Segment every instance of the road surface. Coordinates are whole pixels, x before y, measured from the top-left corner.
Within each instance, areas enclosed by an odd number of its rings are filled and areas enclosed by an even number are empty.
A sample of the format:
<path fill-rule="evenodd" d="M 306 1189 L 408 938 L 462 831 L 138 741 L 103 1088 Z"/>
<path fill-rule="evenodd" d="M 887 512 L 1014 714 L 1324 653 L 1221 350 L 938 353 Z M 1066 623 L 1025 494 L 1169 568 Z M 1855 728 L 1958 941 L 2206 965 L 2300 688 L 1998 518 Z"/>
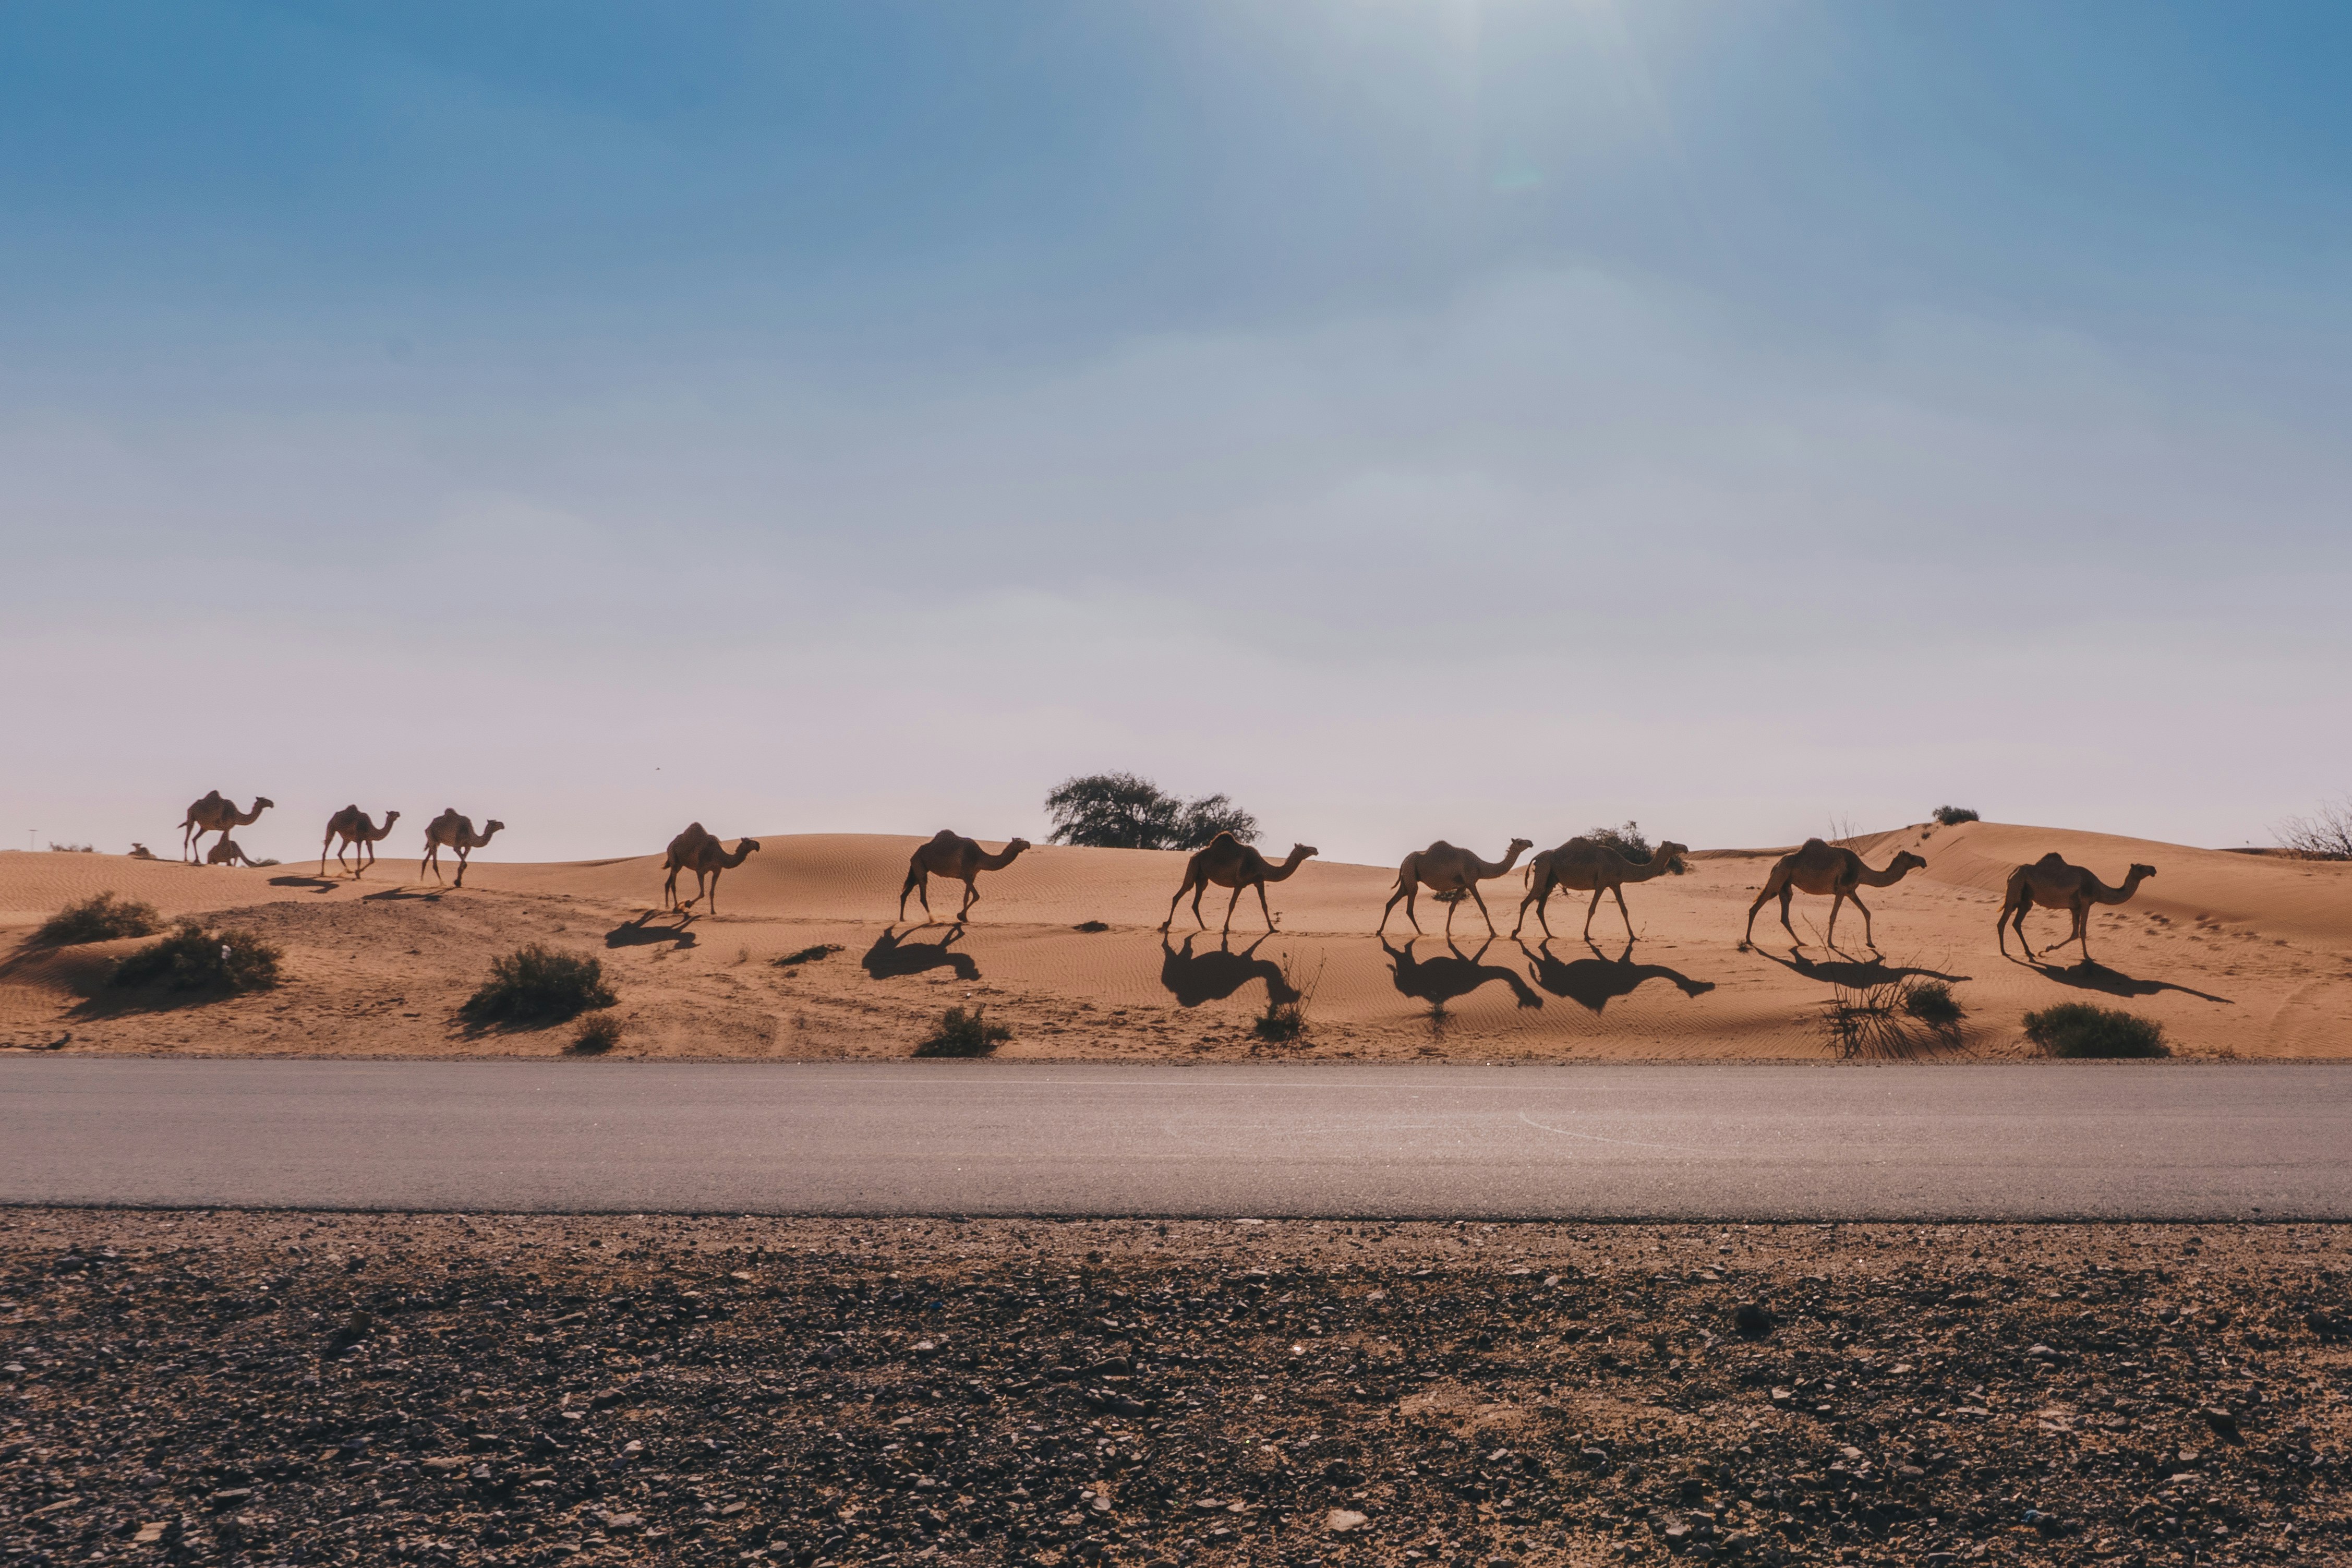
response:
<path fill-rule="evenodd" d="M 2297 1065 L 2030 1064 L 1937 1067 L 1133 1067 L 1008 1063 L 738 1064 L 278 1061 L 39 1058 L 0 1060 L 0 1202 L 17 1204 L 569 1212 L 1776 1220 L 2352 1219 L 2352 1068 Z"/>

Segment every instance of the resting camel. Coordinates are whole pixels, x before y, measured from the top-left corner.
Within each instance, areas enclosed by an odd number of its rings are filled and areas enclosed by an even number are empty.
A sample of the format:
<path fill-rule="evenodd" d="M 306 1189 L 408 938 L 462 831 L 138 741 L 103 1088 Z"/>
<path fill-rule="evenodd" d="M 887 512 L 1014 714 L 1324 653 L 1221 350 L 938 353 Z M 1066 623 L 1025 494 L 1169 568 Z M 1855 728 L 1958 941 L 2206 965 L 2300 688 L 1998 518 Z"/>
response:
<path fill-rule="evenodd" d="M 1623 883 L 1645 881 L 1671 871 L 1688 847 L 1669 841 L 1658 844 L 1647 864 L 1636 864 L 1611 846 L 1587 837 L 1579 837 L 1552 850 L 1537 854 L 1528 868 L 1529 890 L 1523 898 L 1513 936 L 1518 937 L 1529 902 L 1534 904 L 1547 939 L 1551 936 L 1546 916 L 1549 895 L 1555 889 L 1592 891 L 1584 929 L 1584 940 L 1590 942 L 1590 924 L 1603 891 L 1614 893 L 1630 941 L 1634 937 L 1621 889 Z"/>
<path fill-rule="evenodd" d="M 319 875 L 323 876 L 328 844 L 341 840 L 336 850 L 337 864 L 358 879 L 376 858 L 373 844 L 388 836 L 401 813 L 396 810 L 388 810 L 382 827 L 376 827 L 368 815 L 353 804 L 335 813 L 329 821 L 323 839 Z M 345 855 L 354 846 L 362 852 L 356 870 L 345 861 Z"/>
<path fill-rule="evenodd" d="M 2005 956 L 2007 927 L 2014 924 L 2029 962 L 2036 956 L 2024 939 L 2023 920 L 2032 906 L 2068 910 L 2072 917 L 2071 935 L 2055 945 L 2063 946 L 2069 941 L 2081 942 L 2084 963 L 2090 963 L 2086 937 L 2088 915 L 2091 905 L 2119 905 L 2132 897 L 2140 882 L 2157 874 L 2152 865 L 2132 863 L 2120 889 L 2105 886 L 2086 868 L 2071 865 L 2053 850 L 2033 864 L 2018 866 L 2008 877 L 1997 935 Z"/>
<path fill-rule="evenodd" d="M 761 847 L 758 841 L 744 837 L 731 854 L 724 849 L 722 843 L 698 822 L 692 823 L 670 842 L 667 853 L 667 876 L 664 886 L 664 908 L 683 908 L 709 896 L 709 912 L 715 914 L 715 892 L 720 872 L 739 866 Z M 685 906 L 677 902 L 677 884 L 680 871 L 690 871 L 697 876 L 698 892 Z"/>
<path fill-rule="evenodd" d="M 1490 937 L 1496 935 L 1476 885 L 1477 881 L 1500 878 L 1515 866 L 1520 856 L 1532 847 L 1531 840 L 1514 838 L 1506 858 L 1498 863 L 1482 862 L 1471 852 L 1440 840 L 1423 850 L 1409 854 L 1401 865 L 1397 886 L 1386 906 L 1376 936 L 1384 932 L 1387 919 L 1399 899 L 1405 901 L 1409 919 L 1417 933 L 1421 931 L 1413 908 L 1419 888 L 1425 886 L 1448 902 L 1447 932 L 1461 897 L 1465 893 L 1476 902 L 1488 924 Z"/>
<path fill-rule="evenodd" d="M 471 850 L 486 846 L 506 825 L 493 818 L 478 836 L 469 818 L 457 813 L 455 808 L 448 808 L 426 826 L 425 854 L 420 864 L 419 879 L 429 867 L 439 881 L 438 858 L 442 847 L 456 849 L 459 868 L 452 885 L 461 887 Z"/>
<path fill-rule="evenodd" d="M 911 892 L 919 896 L 928 923 L 931 912 L 928 900 L 928 879 L 933 875 L 961 880 L 967 889 L 954 923 L 961 924 L 977 898 L 976 879 L 980 872 L 1003 869 L 1032 846 L 1024 839 L 1012 838 L 1001 853 L 991 856 L 974 840 L 944 828 L 914 851 L 901 891 L 898 917 L 903 921 L 905 900 Z"/>
<path fill-rule="evenodd" d="M 1172 900 L 1170 911 L 1160 931 L 1170 930 L 1177 907 L 1188 891 L 1193 894 L 1192 909 L 1200 927 L 1206 930 L 1200 910 L 1201 900 L 1210 883 L 1233 889 L 1223 928 L 1228 933 L 1240 893 L 1244 888 L 1255 888 L 1269 932 L 1275 929 L 1264 888 L 1268 881 L 1286 880 L 1308 858 L 1319 853 L 1316 847 L 1295 844 L 1285 861 L 1275 867 L 1255 847 L 1242 843 L 1229 832 L 1221 832 L 1205 847 L 1189 858 L 1183 882 Z"/>
<path fill-rule="evenodd" d="M 252 867 L 256 864 L 236 842 L 225 834 L 206 854 L 205 860 L 206 865 L 219 865 Z"/>
<path fill-rule="evenodd" d="M 1808 839 L 1795 853 L 1780 858 L 1750 910 L 1740 949 L 1750 947 L 1754 915 L 1772 898 L 1780 899 L 1781 921 L 1797 945 L 1801 946 L 1789 917 L 1792 891 L 1834 897 L 1825 945 L 1834 949 L 1834 922 L 1844 900 L 1852 900 L 1865 916 L 1865 944 L 1875 950 L 1870 912 L 1855 890 L 1861 886 L 1884 887 L 1894 885 L 1913 869 L 1926 867 L 1926 859 L 1911 851 L 1899 851 L 1883 872 L 1869 868 L 1854 852 L 1816 837 Z"/>
<path fill-rule="evenodd" d="M 189 863 L 196 862 L 195 847 L 206 832 L 218 832 L 225 837 L 230 828 L 250 824 L 275 803 L 265 797 L 257 796 L 250 811 L 241 813 L 215 789 L 189 806 L 184 821 L 184 859 Z"/>

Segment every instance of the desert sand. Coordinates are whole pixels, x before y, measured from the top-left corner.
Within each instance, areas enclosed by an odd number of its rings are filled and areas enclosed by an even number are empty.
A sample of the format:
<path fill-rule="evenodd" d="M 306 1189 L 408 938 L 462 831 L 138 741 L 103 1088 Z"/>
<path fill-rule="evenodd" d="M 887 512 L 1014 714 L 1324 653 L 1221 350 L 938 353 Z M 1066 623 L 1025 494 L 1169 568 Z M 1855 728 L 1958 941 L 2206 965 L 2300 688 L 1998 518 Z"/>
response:
<path fill-rule="evenodd" d="M 1628 946 L 1614 904 L 1604 904 L 1585 943 L 1581 896 L 1554 896 L 1551 942 L 1511 941 L 1520 874 L 1484 885 L 1501 938 L 1465 902 L 1444 938 L 1445 907 L 1423 897 L 1418 940 L 1397 911 L 1385 942 L 1371 936 L 1395 868 L 1313 861 L 1270 891 L 1282 931 L 1264 936 L 1251 896 L 1222 942 L 1223 889 L 1202 902 L 1211 929 L 1157 931 L 1185 860 L 1180 854 L 1040 847 L 981 881 L 982 900 L 968 925 L 894 923 L 897 892 L 919 837 L 756 834 L 764 848 L 725 878 L 716 918 L 659 913 L 660 855 L 551 865 L 476 861 L 462 891 L 414 881 L 415 859 L 387 857 L 364 882 L 317 879 L 300 866 L 241 870 L 65 853 L 0 852 L 0 1046 L 98 1052 L 392 1057 L 554 1055 L 569 1047 L 571 1029 L 478 1030 L 457 1014 L 496 955 L 535 941 L 599 956 L 620 996 L 621 1057 L 812 1058 L 906 1056 L 947 1005 L 982 1004 L 1016 1033 L 999 1054 L 1011 1058 L 1560 1060 L 1829 1059 L 1840 1054 L 1823 1022 L 1841 992 L 1908 973 L 1945 978 L 1967 1013 L 1957 1032 L 1916 1046 L 1937 1058 L 2032 1056 L 2020 1022 L 2026 1011 L 2070 999 L 2126 1008 L 2160 1022 L 2178 1057 L 2309 1059 L 2352 1057 L 2352 866 L 2207 850 L 2076 831 L 1982 823 L 1908 827 L 1850 841 L 1874 866 L 1907 847 L 1929 861 L 1901 885 L 1867 892 L 1883 958 L 1867 954 L 1853 910 L 1840 922 L 1841 954 L 1819 945 L 1829 900 L 1799 896 L 1793 915 L 1806 943 L 1793 953 L 1771 908 L 1758 916 L 1756 950 L 1737 948 L 1748 907 L 1780 849 L 1696 851 L 1688 872 L 1627 889 L 1639 940 Z M 268 994 L 166 1008 L 119 1002 L 99 984 L 133 941 L 45 951 L 26 944 L 34 925 L 67 902 L 106 889 L 223 925 L 249 927 L 284 950 L 286 983 Z M 2134 860 L 2159 869 L 2129 904 L 2095 912 L 2090 933 L 2099 967 L 2000 956 L 1993 926 L 2007 870 L 2053 848 L 2113 883 Z M 1250 1028 L 1274 986 L 1306 994 L 1306 1037 L 1269 1046 Z M 2065 935 L 2065 917 L 2044 911 L 2028 921 L 2037 948 Z M 823 943 L 841 951 L 789 967 L 773 961 Z M 934 907 L 952 910 L 961 885 L 935 884 Z"/>

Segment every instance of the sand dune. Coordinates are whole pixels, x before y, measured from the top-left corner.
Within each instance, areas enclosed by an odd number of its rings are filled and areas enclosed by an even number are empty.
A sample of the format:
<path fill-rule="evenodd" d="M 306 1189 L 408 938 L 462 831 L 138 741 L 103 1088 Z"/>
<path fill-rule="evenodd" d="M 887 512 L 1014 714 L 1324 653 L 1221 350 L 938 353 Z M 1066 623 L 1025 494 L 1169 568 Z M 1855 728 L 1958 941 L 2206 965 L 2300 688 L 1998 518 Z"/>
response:
<path fill-rule="evenodd" d="M 1828 900 L 1799 897 L 1794 916 L 1806 944 L 1793 954 L 1769 906 L 1753 952 L 1736 947 L 1748 907 L 1779 850 L 1700 851 L 1685 874 L 1627 889 L 1640 941 L 1629 945 L 1612 903 L 1581 942 L 1582 897 L 1555 896 L 1552 942 L 1510 941 L 1522 881 L 1517 873 L 1485 888 L 1501 939 L 1465 903 L 1444 939 L 1444 907 L 1423 898 L 1417 941 L 1399 910 L 1385 942 L 1371 937 L 1394 868 L 1315 862 L 1270 891 L 1283 930 L 1265 937 L 1250 897 L 1222 943 L 1224 892 L 1203 900 L 1209 931 L 1158 932 L 1184 858 L 1173 854 L 1039 847 L 982 882 L 982 900 L 965 928 L 891 923 L 914 837 L 759 835 L 765 848 L 722 880 L 716 918 L 657 914 L 659 856 L 541 866 L 476 861 L 464 890 L 415 884 L 414 859 L 383 860 L 366 882 L 319 881 L 300 867 L 238 870 L 85 855 L 0 852 L 0 1045 L 71 1039 L 66 1049 L 240 1054 L 509 1055 L 560 1052 L 569 1032 L 478 1033 L 455 1016 L 493 955 L 534 940 L 599 955 L 620 990 L 625 1056 L 794 1058 L 904 1055 L 946 1005 L 982 1002 L 1017 1033 L 1005 1056 L 1213 1059 L 1252 1053 L 1381 1059 L 1822 1059 L 1834 1053 L 1822 1020 L 1840 990 L 1909 973 L 1947 978 L 1968 1013 L 1956 1041 L 1916 1043 L 1937 1055 L 2023 1055 L 2022 1014 L 2069 998 L 2126 1007 L 2162 1022 L 2178 1054 L 2194 1057 L 2352 1058 L 2352 867 L 2218 852 L 2087 833 L 1986 823 L 1904 829 L 1855 841 L 1874 864 L 1910 847 L 1930 863 L 1900 886 L 1869 891 L 1882 957 L 1868 955 L 1850 911 L 1838 954 L 1819 946 Z M 286 950 L 289 983 L 268 995 L 154 1011 L 122 1009 L 97 991 L 110 959 L 136 942 L 48 952 L 25 946 L 31 926 L 66 902 L 103 889 L 258 931 Z M 2134 901 L 2094 918 L 2095 968 L 2001 958 L 1992 926 L 2009 868 L 2053 848 L 2113 882 L 2136 859 L 2159 868 Z M 1311 1026 L 1304 1044 L 1265 1047 L 1249 1028 L 1270 991 L 1304 991 Z M 2063 916 L 2037 912 L 2028 929 L 2038 944 L 2064 935 Z M 828 942 L 842 952 L 788 969 L 772 960 Z M 933 906 L 951 911 L 961 885 L 940 884 Z"/>

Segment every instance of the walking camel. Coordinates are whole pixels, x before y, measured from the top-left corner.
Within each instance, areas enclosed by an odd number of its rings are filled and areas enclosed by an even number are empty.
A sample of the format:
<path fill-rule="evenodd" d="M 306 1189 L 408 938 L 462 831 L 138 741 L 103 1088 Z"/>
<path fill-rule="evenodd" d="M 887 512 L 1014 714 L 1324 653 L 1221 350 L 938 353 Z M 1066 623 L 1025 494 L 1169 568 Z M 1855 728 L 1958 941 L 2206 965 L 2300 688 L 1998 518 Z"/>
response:
<path fill-rule="evenodd" d="M 196 862 L 195 847 L 206 832 L 219 832 L 225 838 L 230 828 L 248 825 L 257 820 L 261 813 L 275 805 L 271 800 L 257 795 L 250 811 L 241 813 L 215 789 L 189 806 L 184 820 L 184 860 L 192 864 Z"/>
<path fill-rule="evenodd" d="M 1669 841 L 1657 845 L 1648 863 L 1635 863 L 1611 846 L 1590 837 L 1577 837 L 1555 849 L 1536 854 L 1527 870 L 1529 890 L 1523 898 L 1513 936 L 1517 938 L 1529 903 L 1533 903 L 1547 939 L 1551 937 L 1546 915 L 1549 896 L 1554 889 L 1592 891 L 1583 931 L 1584 940 L 1591 942 L 1590 925 L 1604 890 L 1614 894 L 1630 941 L 1635 939 L 1621 889 L 1624 883 L 1645 881 L 1671 871 L 1688 847 Z"/>
<path fill-rule="evenodd" d="M 323 877 L 328 846 L 341 839 L 334 853 L 339 866 L 358 879 L 376 858 L 373 845 L 389 835 L 401 814 L 396 810 L 388 810 L 381 828 L 374 826 L 369 815 L 352 804 L 333 814 L 327 826 L 321 851 L 319 875 Z M 360 852 L 356 870 L 345 861 L 346 853 L 355 847 Z"/>
<path fill-rule="evenodd" d="M 1854 851 L 1811 837 L 1795 852 L 1779 859 L 1750 910 L 1740 947 L 1744 951 L 1752 944 L 1753 917 L 1769 900 L 1779 898 L 1781 921 L 1796 945 L 1802 946 L 1789 919 L 1792 891 L 1834 897 L 1825 945 L 1834 950 L 1834 925 L 1843 903 L 1850 900 L 1864 913 L 1866 945 L 1875 951 L 1870 910 L 1858 896 L 1858 887 L 1888 887 L 1901 880 L 1910 870 L 1926 867 L 1925 858 L 1909 851 L 1899 851 L 1885 870 L 1871 870 Z"/>
<path fill-rule="evenodd" d="M 1481 862 L 1472 852 L 1440 840 L 1423 850 L 1409 854 L 1400 867 L 1397 887 L 1385 907 L 1376 935 L 1384 933 L 1386 921 L 1399 900 L 1403 900 L 1415 931 L 1421 932 L 1414 908 L 1418 889 L 1424 885 L 1448 903 L 1447 932 L 1461 897 L 1465 893 L 1475 901 L 1488 925 L 1490 938 L 1496 934 L 1475 884 L 1505 876 L 1532 845 L 1532 841 L 1514 837 L 1506 858 L 1496 863 Z"/>
<path fill-rule="evenodd" d="M 664 889 L 664 907 L 683 909 L 709 896 L 710 913 L 716 914 L 715 898 L 719 877 L 725 869 L 736 868 L 761 847 L 757 840 L 742 837 L 732 853 L 726 851 L 721 842 L 695 821 L 672 840 L 665 856 L 667 873 Z M 698 893 L 684 905 L 677 902 L 677 884 L 680 871 L 690 871 L 697 877 Z"/>
<path fill-rule="evenodd" d="M 1199 910 L 1202 897 L 1212 883 L 1233 889 L 1223 931 L 1228 932 L 1240 893 L 1245 887 L 1256 889 L 1269 932 L 1275 928 L 1265 889 L 1266 882 L 1287 879 L 1306 860 L 1320 852 L 1315 847 L 1296 843 L 1279 867 L 1269 863 L 1260 850 L 1238 841 L 1231 832 L 1220 832 L 1210 844 L 1189 858 L 1182 883 L 1160 930 L 1167 932 L 1186 891 L 1193 894 L 1192 910 L 1202 930 L 1206 930 Z"/>
<path fill-rule="evenodd" d="M 976 879 L 980 872 L 1003 869 L 1032 846 L 1024 838 L 1012 838 L 1002 852 L 991 856 L 974 840 L 944 828 L 913 852 L 899 900 L 898 919 L 904 920 L 906 898 L 911 893 L 919 896 L 928 924 L 932 912 L 928 901 L 928 880 L 930 875 L 961 880 L 967 890 L 954 923 L 961 924 L 977 898 Z"/>
<path fill-rule="evenodd" d="M 439 852 L 445 846 L 457 851 L 458 868 L 453 885 L 461 888 L 471 850 L 488 845 L 492 837 L 506 826 L 496 818 L 488 821 L 480 833 L 477 834 L 469 818 L 458 814 L 455 808 L 448 808 L 428 824 L 425 833 L 425 852 L 419 869 L 420 880 L 428 867 L 439 882 Z"/>
<path fill-rule="evenodd" d="M 2108 888 L 2086 868 L 2073 865 L 2053 850 L 2034 863 L 2018 866 L 2008 878 L 1996 935 L 2005 957 L 2007 929 L 2013 924 L 2029 962 L 2036 957 L 2025 940 L 2024 918 L 2033 906 L 2070 911 L 2072 921 L 2070 935 L 2054 945 L 2062 947 L 2069 942 L 2081 942 L 2083 962 L 2090 963 L 2086 939 L 2088 914 L 2092 905 L 2118 905 L 2132 898 L 2139 883 L 2157 873 L 2151 865 L 2132 863 L 2120 888 Z"/>

